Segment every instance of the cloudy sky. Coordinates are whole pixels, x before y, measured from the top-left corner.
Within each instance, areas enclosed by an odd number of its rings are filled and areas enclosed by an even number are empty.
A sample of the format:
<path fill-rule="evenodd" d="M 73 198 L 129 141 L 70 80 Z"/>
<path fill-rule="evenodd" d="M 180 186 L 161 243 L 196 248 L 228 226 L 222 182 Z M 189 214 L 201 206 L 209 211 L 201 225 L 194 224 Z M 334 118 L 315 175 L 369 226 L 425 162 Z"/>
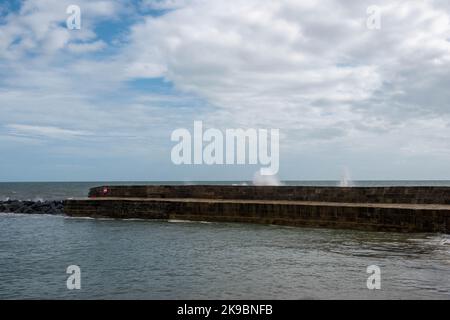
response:
<path fill-rule="evenodd" d="M 336 180 L 346 171 L 356 180 L 450 179 L 450 6 L 448 1 L 416 0 L 310 0 L 152 0 L 134 1 L 42 0 L 0 1 L 0 181 L 143 180 L 251 180 L 258 166 L 175 166 L 170 160 L 170 151 L 174 144 L 170 139 L 171 132 L 178 128 L 192 129 L 194 120 L 202 120 L 207 128 L 280 128 L 280 179 L 299 180 Z M 73 3 L 81 8 L 81 30 L 68 30 L 66 8 Z M 380 29 L 368 28 L 368 8 L 374 5 L 380 10 Z"/>

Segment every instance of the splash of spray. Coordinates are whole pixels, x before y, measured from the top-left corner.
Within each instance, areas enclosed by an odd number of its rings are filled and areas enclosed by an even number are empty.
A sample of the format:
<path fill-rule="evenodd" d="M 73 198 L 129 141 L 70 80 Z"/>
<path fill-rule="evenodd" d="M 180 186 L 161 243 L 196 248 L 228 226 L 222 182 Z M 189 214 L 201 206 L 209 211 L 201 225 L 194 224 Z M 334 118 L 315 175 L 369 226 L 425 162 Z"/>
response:
<path fill-rule="evenodd" d="M 282 185 L 282 184 L 278 178 L 277 175 L 261 175 L 259 171 L 258 171 L 254 174 L 253 181 L 253 185 L 260 186 L 278 186 Z"/>
<path fill-rule="evenodd" d="M 342 187 L 349 187 L 353 186 L 353 182 L 352 184 L 350 173 L 348 168 L 346 167 L 344 167 L 342 172 L 341 179 L 339 183 L 339 186 Z"/>

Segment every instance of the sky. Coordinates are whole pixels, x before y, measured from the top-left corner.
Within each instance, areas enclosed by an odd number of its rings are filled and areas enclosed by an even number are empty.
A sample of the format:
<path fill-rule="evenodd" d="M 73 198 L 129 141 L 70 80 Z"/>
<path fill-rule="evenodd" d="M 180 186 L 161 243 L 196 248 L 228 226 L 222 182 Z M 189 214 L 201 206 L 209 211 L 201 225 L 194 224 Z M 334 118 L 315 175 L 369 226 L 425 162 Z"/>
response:
<path fill-rule="evenodd" d="M 171 160 L 171 133 L 178 128 L 192 129 L 194 121 L 202 121 L 207 128 L 259 128 L 280 130 L 280 165 L 277 179 L 286 180 L 339 180 L 344 172 L 355 180 L 450 180 L 450 3 L 443 0 L 322 0 L 318 1 L 276 0 L 148 0 L 136 1 L 40 0 L 10 1 L 0 1 L 0 181 L 51 181 L 172 180 L 185 181 L 224 180 L 252 180 L 259 167 L 255 165 L 175 165 Z M 81 29 L 67 29 L 68 5 L 78 5 L 81 12 Z M 370 6 L 379 9 L 379 28 L 369 28 Z"/>

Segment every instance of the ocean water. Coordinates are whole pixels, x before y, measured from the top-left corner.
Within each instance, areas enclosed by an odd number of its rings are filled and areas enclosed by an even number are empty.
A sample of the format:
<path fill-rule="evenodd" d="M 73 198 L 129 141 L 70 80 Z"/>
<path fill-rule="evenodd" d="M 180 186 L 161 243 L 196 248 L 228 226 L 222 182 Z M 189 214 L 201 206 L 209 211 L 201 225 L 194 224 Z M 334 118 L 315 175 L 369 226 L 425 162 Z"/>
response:
<path fill-rule="evenodd" d="M 406 234 L 299 228 L 244 224 L 92 219 L 56 216 L 0 214 L 0 299 L 35 299 L 39 298 L 84 299 L 379 299 L 450 299 L 450 237 L 437 234 Z M 78 265 L 81 271 L 81 290 L 69 290 L 66 285 L 67 277 L 66 270 L 69 265 Z M 366 284 L 369 274 L 365 272 L 368 265 L 378 265 L 381 271 L 381 290 L 368 290 Z"/>
<path fill-rule="evenodd" d="M 32 214 L 0 214 L 0 299 L 215 299 L 450 299 L 450 235 L 436 234 L 406 234 L 273 226 L 252 224 L 98 219 Z M 0 197 L 19 199 L 57 199 L 86 196 L 89 187 L 106 183 L 89 182 L 81 183 L 0 183 Z M 78 265 L 81 271 L 81 290 L 68 290 L 66 284 L 69 275 L 65 272 L 69 265 Z M 366 270 L 369 265 L 377 265 L 381 271 L 381 290 L 368 290 L 366 283 L 369 275 Z M 400 185 L 399 182 L 378 182 L 359 182 L 364 185 Z M 430 185 L 431 182 L 408 182 L 408 185 Z M 324 185 L 337 185 L 338 182 L 319 182 Z M 318 185 L 318 182 L 301 182 L 308 185 Z M 450 185 L 448 182 L 432 182 L 440 185 Z"/>

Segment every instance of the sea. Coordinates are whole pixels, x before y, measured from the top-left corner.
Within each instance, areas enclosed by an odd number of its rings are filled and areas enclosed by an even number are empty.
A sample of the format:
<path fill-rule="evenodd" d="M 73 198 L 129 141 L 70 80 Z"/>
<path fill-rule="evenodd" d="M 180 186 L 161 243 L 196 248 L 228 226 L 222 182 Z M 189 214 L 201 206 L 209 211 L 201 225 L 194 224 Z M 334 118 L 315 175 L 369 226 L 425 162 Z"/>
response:
<path fill-rule="evenodd" d="M 75 218 L 58 215 L 0 213 L 0 299 L 295 299 L 450 299 L 450 235 L 434 233 L 398 233 L 287 227 L 267 225 L 181 221 L 155 221 L 131 219 L 109 219 Z M 14 199 L 25 200 L 55 200 L 86 197 L 89 187 L 116 184 L 190 184 L 190 182 L 141 182 L 40 182 L 0 183 L 0 200 Z M 381 186 L 416 185 L 450 186 L 450 181 L 352 181 L 352 186 Z M 339 181 L 284 181 L 285 185 L 339 186 Z M 225 182 L 209 181 L 196 184 L 251 184 L 251 182 L 229 181 Z M 75 281 L 80 287 L 72 287 Z"/>

